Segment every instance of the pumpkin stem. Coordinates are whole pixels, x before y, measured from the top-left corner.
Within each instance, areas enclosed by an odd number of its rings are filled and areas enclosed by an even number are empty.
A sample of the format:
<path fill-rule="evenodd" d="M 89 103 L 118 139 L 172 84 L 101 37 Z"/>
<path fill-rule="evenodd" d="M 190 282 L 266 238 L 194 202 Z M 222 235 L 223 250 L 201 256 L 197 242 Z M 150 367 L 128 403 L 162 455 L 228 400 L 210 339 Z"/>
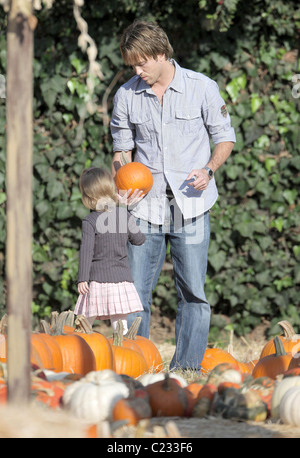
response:
<path fill-rule="evenodd" d="M 128 162 L 129 164 L 129 162 L 124 151 L 121 151 L 120 157 L 121 165 L 123 166 L 127 164 Z"/>
<path fill-rule="evenodd" d="M 6 335 L 7 334 L 8 320 L 8 315 L 6 314 L 4 314 L 0 322 L 0 334 Z"/>
<path fill-rule="evenodd" d="M 51 311 L 50 322 L 50 327 L 53 328 L 55 327 L 59 313 L 58 311 L 53 311 L 52 313 Z"/>
<path fill-rule="evenodd" d="M 276 336 L 273 341 L 274 342 L 275 350 L 275 356 L 283 356 L 287 355 L 287 354 L 284 348 L 283 344 L 281 340 L 278 336 Z"/>
<path fill-rule="evenodd" d="M 85 334 L 89 334 L 93 333 L 93 330 L 91 325 L 84 315 L 78 315 L 75 321 L 75 332 L 83 333 Z"/>
<path fill-rule="evenodd" d="M 170 375 L 171 374 L 167 373 L 165 375 L 164 381 L 163 379 L 162 387 L 165 391 L 169 391 L 172 390 L 171 379 Z"/>
<path fill-rule="evenodd" d="M 137 334 L 139 328 L 141 323 L 142 317 L 137 317 L 133 322 L 126 335 L 127 338 L 131 340 L 136 340 Z"/>
<path fill-rule="evenodd" d="M 278 325 L 280 325 L 284 332 L 284 337 L 288 340 L 292 340 L 295 335 L 295 332 L 293 327 L 287 320 L 283 320 L 285 321 L 278 322 Z"/>
<path fill-rule="evenodd" d="M 44 333 L 50 335 L 52 334 L 50 325 L 49 324 L 46 320 L 41 320 L 40 323 L 40 329 L 41 333 Z"/>
<path fill-rule="evenodd" d="M 116 330 L 113 334 L 113 345 L 116 346 L 122 347 L 123 345 L 123 324 L 121 320 L 120 319 L 117 323 Z"/>
<path fill-rule="evenodd" d="M 69 311 L 61 312 L 63 313 L 65 317 L 65 320 L 64 325 L 67 326 L 74 327 L 74 322 L 75 316 L 73 311 L 71 310 L 67 310 Z M 62 315 L 61 313 L 60 315 Z"/>

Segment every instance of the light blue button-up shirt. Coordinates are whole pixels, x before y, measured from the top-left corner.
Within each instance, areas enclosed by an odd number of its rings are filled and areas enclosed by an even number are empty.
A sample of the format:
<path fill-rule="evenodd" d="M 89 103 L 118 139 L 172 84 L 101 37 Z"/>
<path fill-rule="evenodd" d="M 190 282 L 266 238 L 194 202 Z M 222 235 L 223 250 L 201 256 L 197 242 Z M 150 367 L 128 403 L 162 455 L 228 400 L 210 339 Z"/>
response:
<path fill-rule="evenodd" d="M 210 209 L 217 199 L 218 195 L 215 179 L 210 180 L 207 189 L 199 191 L 188 185 L 186 178 L 193 169 L 200 169 L 206 166 L 211 156 L 210 139 L 216 144 L 229 141 L 235 142 L 235 135 L 225 103 L 220 94 L 218 86 L 215 82 L 203 74 L 182 68 L 174 60 L 175 76 L 164 94 L 162 105 L 150 86 L 137 75 L 120 87 L 114 98 L 114 108 L 111 123 L 114 151 L 128 151 L 136 148 L 134 160 L 145 164 L 153 173 L 153 186 L 149 193 L 136 205 L 132 212 L 135 216 L 156 224 L 164 224 L 167 202 L 166 195 L 166 186 L 168 182 L 173 192 L 177 204 L 185 219 L 197 216 Z"/>

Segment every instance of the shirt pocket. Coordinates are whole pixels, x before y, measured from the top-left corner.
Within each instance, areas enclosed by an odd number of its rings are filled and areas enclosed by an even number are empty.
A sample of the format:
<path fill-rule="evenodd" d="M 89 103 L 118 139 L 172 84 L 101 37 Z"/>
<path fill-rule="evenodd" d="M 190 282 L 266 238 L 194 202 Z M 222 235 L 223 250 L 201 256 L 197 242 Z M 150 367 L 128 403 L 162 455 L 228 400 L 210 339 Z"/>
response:
<path fill-rule="evenodd" d="M 193 135 L 197 133 L 203 124 L 200 108 L 192 108 L 188 107 L 186 108 L 180 108 L 176 109 L 175 114 L 175 120 L 176 126 L 179 131 L 182 135 Z"/>
<path fill-rule="evenodd" d="M 150 114 L 146 113 L 142 114 L 131 113 L 129 117 L 130 117 L 130 122 L 134 125 L 136 134 L 135 140 L 139 142 L 144 142 L 149 141 L 153 132 L 153 122 L 151 118 Z"/>

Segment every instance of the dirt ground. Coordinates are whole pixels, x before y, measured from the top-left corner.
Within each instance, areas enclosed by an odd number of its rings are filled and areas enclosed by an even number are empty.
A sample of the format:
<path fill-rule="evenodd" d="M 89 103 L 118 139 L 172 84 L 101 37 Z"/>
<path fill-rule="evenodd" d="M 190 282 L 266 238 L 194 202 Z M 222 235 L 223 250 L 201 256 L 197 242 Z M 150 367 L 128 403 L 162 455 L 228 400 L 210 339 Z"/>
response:
<path fill-rule="evenodd" d="M 253 422 L 242 422 L 227 420 L 222 418 L 210 417 L 201 419 L 193 418 L 166 417 L 164 418 L 154 418 L 138 428 L 130 427 L 122 427 L 113 431 L 114 437 L 159 437 L 192 438 L 300 438 L 300 428 L 293 427 L 272 422 L 271 419 L 261 423 Z M 161 315 L 158 309 L 154 309 L 151 319 L 151 325 L 150 338 L 157 346 L 162 356 L 166 369 L 171 360 L 175 349 L 174 341 L 175 331 L 175 322 L 167 317 Z M 267 323 L 263 323 L 250 334 L 244 337 L 240 338 L 233 335 L 228 340 L 227 348 L 239 361 L 249 361 L 259 358 L 262 349 L 266 341 L 265 335 Z M 107 322 L 99 324 L 99 330 L 106 335 L 111 335 L 111 328 Z"/>

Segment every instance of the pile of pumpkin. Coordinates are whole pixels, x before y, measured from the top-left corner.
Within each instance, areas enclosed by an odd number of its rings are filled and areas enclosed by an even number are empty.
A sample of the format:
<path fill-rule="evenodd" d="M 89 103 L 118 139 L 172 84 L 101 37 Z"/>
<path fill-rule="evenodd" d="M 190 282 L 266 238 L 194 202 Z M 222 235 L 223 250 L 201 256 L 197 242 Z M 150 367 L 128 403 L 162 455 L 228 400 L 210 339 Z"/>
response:
<path fill-rule="evenodd" d="M 36 402 L 46 403 L 50 407 L 64 409 L 89 424 L 97 424 L 102 421 L 116 422 L 136 425 L 140 420 L 160 416 L 172 417 L 176 416 L 202 418 L 209 415 L 239 420 L 263 421 L 267 419 L 298 426 L 300 425 L 300 410 L 297 402 L 300 397 L 300 354 L 296 350 L 300 343 L 300 339 L 287 322 L 280 323 L 286 335 L 270 340 L 264 347 L 259 360 L 248 364 L 238 362 L 229 352 L 216 348 L 207 348 L 202 364 L 202 374 L 190 384 L 177 373 L 167 373 L 163 371 L 162 359 L 155 345 L 149 340 L 136 335 L 139 324 L 138 320 L 134 323 L 127 336 L 123 337 L 121 325 L 111 340 L 92 330 L 88 322 L 82 317 L 77 318 L 74 325 L 72 312 L 66 312 L 53 318 L 50 323 L 41 322 L 43 332 L 32 334 L 32 396 Z M 0 402 L 6 402 L 6 364 L 0 363 Z M 2 327 L 0 342 L 0 358 L 4 362 L 3 345 L 5 334 Z M 141 347 L 139 352 L 133 347 L 139 343 Z"/>

